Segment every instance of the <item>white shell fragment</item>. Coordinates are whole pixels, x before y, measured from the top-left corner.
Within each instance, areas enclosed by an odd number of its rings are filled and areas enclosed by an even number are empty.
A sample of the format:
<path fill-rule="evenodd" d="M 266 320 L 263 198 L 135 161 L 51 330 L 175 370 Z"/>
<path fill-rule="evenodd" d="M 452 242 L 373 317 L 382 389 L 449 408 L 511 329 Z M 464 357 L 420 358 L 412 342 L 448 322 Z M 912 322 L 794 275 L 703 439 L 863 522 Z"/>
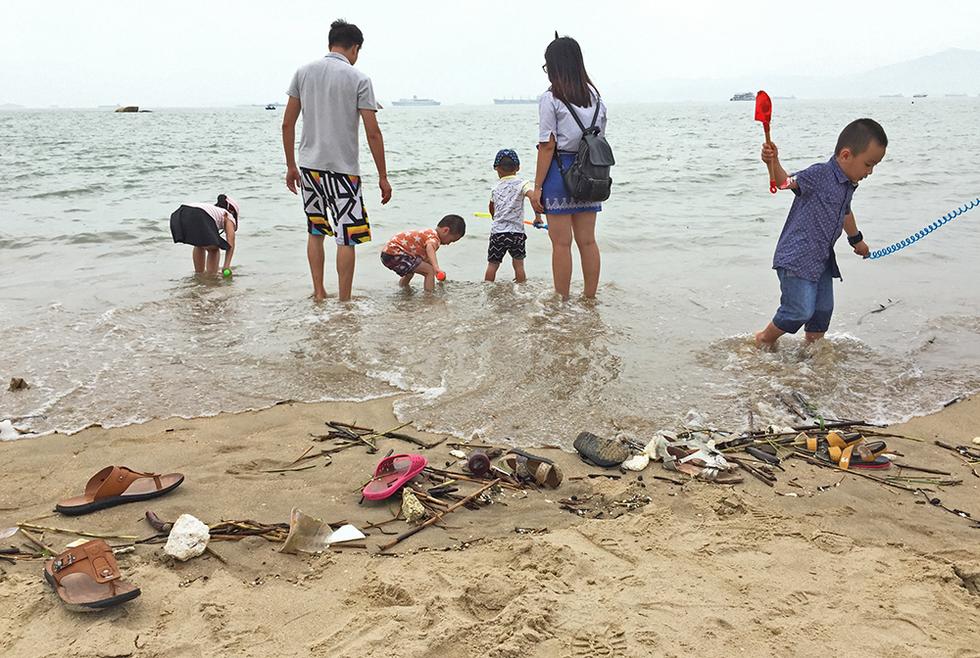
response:
<path fill-rule="evenodd" d="M 350 523 L 342 526 L 331 534 L 327 539 L 327 544 L 343 542 L 361 539 L 367 537 L 363 533 Z"/>
<path fill-rule="evenodd" d="M 202 554 L 206 549 L 210 536 L 208 526 L 190 514 L 182 514 L 174 524 L 164 548 L 164 552 L 180 561 L 184 561 Z"/>

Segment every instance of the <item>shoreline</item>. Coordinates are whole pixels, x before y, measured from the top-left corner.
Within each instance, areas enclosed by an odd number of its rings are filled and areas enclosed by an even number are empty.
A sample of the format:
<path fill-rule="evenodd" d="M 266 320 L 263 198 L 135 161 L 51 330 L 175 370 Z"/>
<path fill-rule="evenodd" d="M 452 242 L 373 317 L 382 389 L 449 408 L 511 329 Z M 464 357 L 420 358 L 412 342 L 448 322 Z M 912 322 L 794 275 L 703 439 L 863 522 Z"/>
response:
<path fill-rule="evenodd" d="M 394 389 L 390 392 L 357 399 L 308 401 L 293 399 L 286 399 L 273 402 L 266 406 L 252 407 L 236 410 L 220 410 L 214 413 L 185 416 L 175 414 L 132 421 L 116 425 L 93 422 L 76 430 L 52 429 L 37 433 L 29 431 L 30 423 L 26 421 L 35 416 L 0 416 L 0 420 L 12 420 L 15 428 L 20 427 L 26 428 L 20 437 L 12 439 L 0 439 L 0 443 L 43 438 L 54 436 L 71 437 L 88 430 L 115 430 L 143 426 L 157 422 L 170 422 L 201 420 L 219 417 L 262 412 L 283 405 L 352 405 L 371 404 L 381 401 L 390 401 L 392 406 L 401 399 L 425 394 L 425 391 L 406 391 L 387 384 Z M 895 422 L 881 423 L 875 420 L 869 421 L 874 426 L 887 427 L 906 424 L 920 418 L 927 418 L 941 413 L 950 406 L 975 398 L 980 397 L 980 390 L 973 390 L 961 394 L 941 404 L 938 408 L 919 412 L 904 416 Z M 444 431 L 431 427 L 421 430 L 414 428 L 414 421 L 405 421 L 413 424 L 414 429 L 430 433 L 451 435 L 461 439 L 466 438 L 463 432 Z"/>
<path fill-rule="evenodd" d="M 948 655 L 973 651 L 980 642 L 980 532 L 967 520 L 875 482 L 789 460 L 772 490 L 747 475 L 743 484 L 723 486 L 691 481 L 679 486 L 650 476 L 678 477 L 655 463 L 639 474 L 592 468 L 559 449 L 536 449 L 562 465 L 566 479 L 558 490 L 505 491 L 491 506 L 457 512 L 395 547 L 393 557 L 377 555 L 375 547 L 409 526 L 399 521 L 367 538 L 368 550 L 337 549 L 315 556 L 283 555 L 261 537 L 211 544 L 221 560 L 209 555 L 176 564 L 154 543 L 118 558 L 123 575 L 144 590 L 138 600 L 105 612 L 82 615 L 66 610 L 40 577 L 41 561 L 0 562 L 0 648 L 6 655 L 139 656 L 228 655 L 443 656 L 728 655 L 736 647 L 748 655 Z M 358 504 L 355 492 L 387 450 L 415 452 L 418 446 L 395 440 L 378 441 L 379 454 L 351 447 L 303 471 L 265 473 L 298 458 L 330 419 L 386 430 L 397 426 L 390 396 L 365 402 L 282 403 L 262 410 L 192 419 L 168 418 L 110 429 L 90 428 L 69 436 L 52 435 L 0 444 L 7 474 L 0 495 L 0 528 L 49 514 L 55 500 L 80 492 L 89 476 L 107 464 L 186 474 L 187 481 L 169 496 L 77 517 L 50 516 L 37 524 L 132 536 L 153 534 L 141 515 L 148 509 L 169 520 L 188 512 L 207 522 L 246 518 L 268 523 L 287 521 L 292 506 L 326 520 L 345 518 L 359 527 L 391 518 L 396 504 Z M 891 429 L 923 440 L 886 439 L 903 462 L 948 471 L 963 483 L 934 493 L 946 505 L 980 516 L 980 479 L 954 454 L 931 445 L 938 438 L 951 444 L 968 444 L 980 431 L 980 395 Z M 451 458 L 444 443 L 422 452 L 438 468 Z M 560 506 L 574 495 L 590 511 L 579 517 Z M 45 532 L 44 541 L 58 548 L 75 537 Z M 444 436 L 405 430 L 427 442 Z"/>

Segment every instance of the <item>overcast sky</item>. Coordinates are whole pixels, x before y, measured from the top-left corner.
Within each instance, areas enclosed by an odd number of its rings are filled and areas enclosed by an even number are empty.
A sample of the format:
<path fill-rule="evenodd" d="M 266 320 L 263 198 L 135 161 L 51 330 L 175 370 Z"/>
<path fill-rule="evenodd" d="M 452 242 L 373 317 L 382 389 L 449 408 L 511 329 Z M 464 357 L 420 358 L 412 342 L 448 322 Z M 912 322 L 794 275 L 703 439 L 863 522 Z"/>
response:
<path fill-rule="evenodd" d="M 829 76 L 870 69 L 955 47 L 980 50 L 980 0 L 887 1 L 827 0 L 786 2 L 729 0 L 682 0 L 678 2 L 539 0 L 528 2 L 409 1 L 307 2 L 172 0 L 166 2 L 49 0 L 42 2 L 7 0 L 0 12 L 0 102 L 42 107 L 135 104 L 147 107 L 226 105 L 283 101 L 288 81 L 296 67 L 324 54 L 330 21 L 340 16 L 359 25 L 367 38 L 358 66 L 371 76 L 381 101 L 417 94 L 446 102 L 489 103 L 493 96 L 535 96 L 547 86 L 541 68 L 543 52 L 555 29 L 581 41 L 590 73 L 608 99 L 624 101 L 655 100 L 649 82 L 671 78 L 724 78 L 802 74 Z"/>

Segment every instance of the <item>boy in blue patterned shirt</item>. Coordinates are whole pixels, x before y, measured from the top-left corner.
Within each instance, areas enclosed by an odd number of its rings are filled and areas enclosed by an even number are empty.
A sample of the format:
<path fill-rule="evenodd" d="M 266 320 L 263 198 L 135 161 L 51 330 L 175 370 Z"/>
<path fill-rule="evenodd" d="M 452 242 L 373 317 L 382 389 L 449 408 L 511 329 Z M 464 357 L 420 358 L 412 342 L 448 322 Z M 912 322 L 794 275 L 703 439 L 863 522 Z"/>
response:
<path fill-rule="evenodd" d="M 776 181 L 780 188 L 792 190 L 796 195 L 777 244 L 773 264 L 780 282 L 781 296 L 780 305 L 771 322 L 754 336 L 757 347 L 772 348 L 783 333 L 794 334 L 803 326 L 808 344 L 822 338 L 828 329 L 834 306 L 832 278 L 842 278 L 832 249 L 843 231 L 856 254 L 863 257 L 870 253 L 849 205 L 859 182 L 872 173 L 874 168 L 885 156 L 887 137 L 882 127 L 874 120 L 863 117 L 848 124 L 839 136 L 834 157 L 825 163 L 818 163 L 790 177 L 782 166 L 775 144 L 763 144 L 762 161 L 772 165 Z"/>

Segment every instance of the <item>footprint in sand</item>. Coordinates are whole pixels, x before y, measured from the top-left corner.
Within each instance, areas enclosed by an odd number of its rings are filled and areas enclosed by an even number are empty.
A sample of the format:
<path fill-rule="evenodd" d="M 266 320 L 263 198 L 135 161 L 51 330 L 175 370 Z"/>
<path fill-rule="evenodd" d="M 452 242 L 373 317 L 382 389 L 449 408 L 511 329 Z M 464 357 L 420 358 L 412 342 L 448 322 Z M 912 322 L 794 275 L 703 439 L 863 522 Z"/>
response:
<path fill-rule="evenodd" d="M 847 536 L 827 531 L 819 531 L 810 538 L 810 542 L 820 549 L 833 554 L 842 554 L 850 552 L 854 545 L 853 540 Z"/>
<path fill-rule="evenodd" d="M 605 630 L 600 630 L 593 634 L 587 633 L 581 633 L 575 636 L 572 641 L 572 648 L 574 656 L 590 657 L 615 657 L 627 655 L 627 644 L 624 631 L 607 627 Z"/>

